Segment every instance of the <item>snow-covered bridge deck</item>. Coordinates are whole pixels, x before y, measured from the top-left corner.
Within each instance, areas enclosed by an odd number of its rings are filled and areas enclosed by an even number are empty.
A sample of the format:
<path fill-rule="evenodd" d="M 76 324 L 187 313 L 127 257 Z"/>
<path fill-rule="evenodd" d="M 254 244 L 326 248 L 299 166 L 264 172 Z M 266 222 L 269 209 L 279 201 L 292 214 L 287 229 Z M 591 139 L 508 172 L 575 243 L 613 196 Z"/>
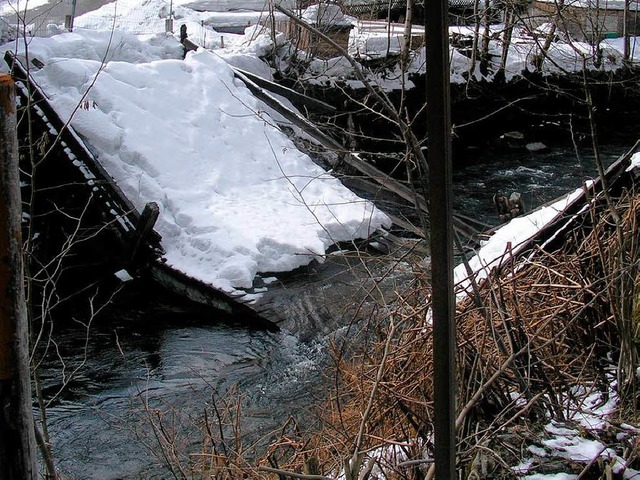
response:
<path fill-rule="evenodd" d="M 173 36 L 156 37 L 145 43 L 134 36 L 119 32 L 79 32 L 46 39 L 30 38 L 29 57 L 38 64 L 30 72 L 63 124 L 68 121 L 98 163 L 134 208 L 122 209 L 141 212 L 148 203 L 158 204 L 159 214 L 155 229 L 161 238 L 163 267 L 157 271 L 174 270 L 184 277 L 233 298 L 251 288 L 257 273 L 290 271 L 315 259 L 321 261 L 328 247 L 339 242 L 368 237 L 381 227 L 390 225 L 390 220 L 369 201 L 359 198 L 299 150 L 277 126 L 268 109 L 235 76 L 229 65 L 215 54 L 199 50 L 182 59 L 182 46 Z"/>
<path fill-rule="evenodd" d="M 240 316 L 254 325 L 271 325 L 251 309 L 231 296 L 166 265 L 162 260 L 161 236 L 153 229 L 159 211 L 156 203 L 147 203 L 141 215 L 135 207 L 96 159 L 84 142 L 70 125 L 64 123 L 51 105 L 48 99 L 29 75 L 23 63 L 10 52 L 6 52 L 5 60 L 10 67 L 18 88 L 17 93 L 21 106 L 30 106 L 31 112 L 30 132 L 39 144 L 51 147 L 39 152 L 37 161 L 39 173 L 32 178 L 32 187 L 42 191 L 36 196 L 48 198 L 44 203 L 41 199 L 38 204 L 49 203 L 58 204 L 61 196 L 73 196 L 73 206 L 68 205 L 64 208 L 83 209 L 87 212 L 86 218 L 78 219 L 78 229 L 91 229 L 90 239 L 91 247 L 82 251 L 93 257 L 102 256 L 105 264 L 93 269 L 95 275 L 142 276 L 181 296 L 198 304 L 208 306 L 229 315 Z M 28 155 L 23 155 L 20 168 L 25 172 L 33 173 Z M 29 212 L 42 217 L 41 207 L 33 206 Z M 72 190 L 66 189 L 61 195 L 59 185 L 74 185 Z M 95 264 L 94 258 L 86 258 L 81 260 Z M 85 242 L 88 238 L 80 237 L 77 242 Z M 69 215 L 70 210 L 64 210 L 63 215 Z"/>

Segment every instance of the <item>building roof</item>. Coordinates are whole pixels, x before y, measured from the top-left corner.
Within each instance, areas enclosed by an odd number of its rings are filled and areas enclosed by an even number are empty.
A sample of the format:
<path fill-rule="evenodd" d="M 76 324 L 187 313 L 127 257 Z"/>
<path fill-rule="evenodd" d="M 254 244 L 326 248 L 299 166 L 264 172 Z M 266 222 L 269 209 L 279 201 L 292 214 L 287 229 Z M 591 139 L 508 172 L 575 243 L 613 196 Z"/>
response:
<path fill-rule="evenodd" d="M 606 10 L 624 10 L 625 6 L 625 0 L 565 0 L 564 5 L 580 8 Z M 629 0 L 629 9 L 632 11 L 636 11 L 640 10 L 640 4 L 639 0 Z M 535 0 L 544 3 L 556 3 L 558 0 Z"/>
<path fill-rule="evenodd" d="M 343 0 L 342 3 L 345 9 L 351 12 L 355 12 L 377 10 L 382 10 L 404 8 L 406 7 L 406 0 Z M 473 8 L 475 0 L 449 0 L 448 3 L 450 8 Z M 416 0 L 413 4 L 423 6 L 424 4 L 424 0 Z"/>

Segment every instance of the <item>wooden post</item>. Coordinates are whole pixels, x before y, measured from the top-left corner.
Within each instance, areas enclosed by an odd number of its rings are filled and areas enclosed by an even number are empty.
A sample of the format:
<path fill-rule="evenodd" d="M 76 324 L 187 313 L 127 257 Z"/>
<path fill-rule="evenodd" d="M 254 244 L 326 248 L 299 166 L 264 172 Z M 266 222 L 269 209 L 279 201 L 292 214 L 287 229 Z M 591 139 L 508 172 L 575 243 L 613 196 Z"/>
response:
<path fill-rule="evenodd" d="M 9 75 L 0 74 L 0 354 L 0 478 L 8 480 L 37 480 L 34 426 L 30 378 L 28 328 L 23 279 L 21 224 L 21 202 L 19 189 L 18 152 L 16 121 L 15 84 Z"/>
<path fill-rule="evenodd" d="M 456 478 L 455 393 L 455 306 L 453 268 L 452 152 L 451 147 L 450 79 L 448 21 L 448 0 L 435 0 L 425 3 L 426 31 L 427 122 L 429 175 L 429 199 L 431 235 L 431 250 L 434 378 L 434 413 L 435 475 L 437 480 L 452 480 Z"/>
<path fill-rule="evenodd" d="M 147 262 L 150 258 L 141 258 L 141 247 L 148 241 L 149 237 L 152 232 L 159 215 L 159 205 L 155 202 L 150 202 L 146 204 L 136 228 L 136 234 L 129 255 L 129 266 L 135 270 L 139 267 L 141 262 Z"/>

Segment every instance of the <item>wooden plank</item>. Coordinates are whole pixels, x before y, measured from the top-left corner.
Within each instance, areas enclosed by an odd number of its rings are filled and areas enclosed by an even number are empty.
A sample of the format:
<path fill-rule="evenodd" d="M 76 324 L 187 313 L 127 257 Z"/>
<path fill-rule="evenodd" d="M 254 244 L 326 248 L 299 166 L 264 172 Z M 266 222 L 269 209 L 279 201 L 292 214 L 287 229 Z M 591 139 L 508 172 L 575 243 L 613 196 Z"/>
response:
<path fill-rule="evenodd" d="M 249 79 L 258 86 L 271 92 L 282 96 L 288 99 L 296 106 L 301 105 L 316 110 L 332 113 L 338 112 L 334 106 L 314 98 L 307 96 L 289 88 L 261 77 L 245 70 L 232 66 L 230 67 L 234 72 L 243 75 L 237 77 L 241 79 L 244 77 Z"/>
<path fill-rule="evenodd" d="M 135 236 L 130 250 L 128 262 L 132 269 L 136 270 L 141 267 L 148 257 L 149 252 L 143 247 L 149 245 L 149 239 L 153 236 L 155 224 L 159 216 L 160 210 L 157 202 L 148 202 L 145 206 L 136 227 Z"/>
<path fill-rule="evenodd" d="M 245 321 L 248 325 L 273 330 L 278 330 L 277 325 L 270 321 L 242 302 L 242 297 L 235 298 L 199 280 L 189 276 L 161 262 L 154 262 L 148 268 L 149 279 L 154 282 L 172 292 L 199 305 L 211 308 L 226 315 Z"/>

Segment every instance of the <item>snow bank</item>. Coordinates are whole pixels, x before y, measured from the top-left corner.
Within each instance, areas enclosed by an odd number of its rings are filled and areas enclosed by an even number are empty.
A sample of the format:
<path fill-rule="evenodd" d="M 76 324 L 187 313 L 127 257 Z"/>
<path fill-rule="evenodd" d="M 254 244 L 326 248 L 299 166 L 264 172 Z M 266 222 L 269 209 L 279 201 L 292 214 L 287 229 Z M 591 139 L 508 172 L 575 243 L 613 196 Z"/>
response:
<path fill-rule="evenodd" d="M 177 42 L 172 37 L 155 37 L 148 43 L 120 33 L 108 56 L 113 61 L 101 66 L 104 49 L 99 47 L 106 38 L 93 32 L 79 31 L 47 39 L 34 39 L 30 49 L 46 66 L 33 76 L 48 95 L 59 114 L 66 120 L 84 94 L 90 107 L 76 112 L 71 124 L 95 149 L 98 158 L 139 210 L 152 200 L 160 204 L 161 214 L 156 228 L 162 236 L 168 265 L 225 291 L 251 287 L 256 272 L 287 271 L 321 258 L 329 246 L 336 242 L 366 237 L 379 228 L 390 224 L 389 220 L 369 202 L 357 197 L 298 150 L 264 112 L 264 108 L 234 76 L 229 66 L 219 56 L 203 50 L 190 53 L 185 61 L 165 58 L 176 49 Z"/>
<path fill-rule="evenodd" d="M 18 13 L 23 14 L 26 10 L 30 10 L 41 6 L 46 4 L 50 0 L 29 0 L 28 2 L 15 0 L 7 0 L 0 3 L 0 15 L 9 15 L 14 13 Z"/>

